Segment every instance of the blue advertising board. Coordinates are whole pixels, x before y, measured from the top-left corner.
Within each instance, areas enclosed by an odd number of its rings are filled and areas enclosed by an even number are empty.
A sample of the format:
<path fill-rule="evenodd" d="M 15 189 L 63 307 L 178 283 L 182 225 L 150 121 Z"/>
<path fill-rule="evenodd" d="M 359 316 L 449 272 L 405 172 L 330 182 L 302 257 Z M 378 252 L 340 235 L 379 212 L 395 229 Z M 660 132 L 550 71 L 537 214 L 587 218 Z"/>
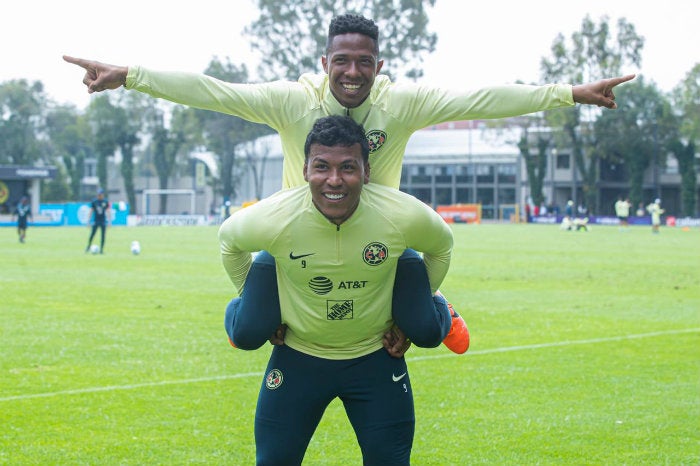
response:
<path fill-rule="evenodd" d="M 33 222 L 29 222 L 31 226 L 84 226 L 89 224 L 91 210 L 90 203 L 66 203 L 64 204 L 40 204 L 38 213 L 33 213 Z M 127 225 L 127 220 L 129 209 L 129 205 L 125 203 L 111 203 L 111 217 L 110 221 L 112 225 Z M 0 226 L 13 226 L 17 223 L 8 220 L 0 220 Z"/>

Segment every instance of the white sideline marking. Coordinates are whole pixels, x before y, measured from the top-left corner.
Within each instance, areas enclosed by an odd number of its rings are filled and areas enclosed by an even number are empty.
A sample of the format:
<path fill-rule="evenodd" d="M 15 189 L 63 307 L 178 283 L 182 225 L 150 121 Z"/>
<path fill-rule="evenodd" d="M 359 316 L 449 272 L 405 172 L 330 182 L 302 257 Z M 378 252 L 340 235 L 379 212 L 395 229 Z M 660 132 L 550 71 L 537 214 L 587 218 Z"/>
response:
<path fill-rule="evenodd" d="M 174 380 L 168 381 L 150 382 L 137 384 L 119 385 L 78 389 L 36 394 L 20 395 L 0 398 L 0 402 L 6 401 L 21 400 L 36 398 L 42 398 L 55 396 L 102 392 L 107 391 L 128 390 L 146 387 L 162 386 L 180 384 L 185 384 L 242 378 L 251 377 L 259 377 L 263 376 L 264 372 L 245 373 L 192 379 Z"/>
<path fill-rule="evenodd" d="M 558 342 L 547 343 L 507 347 L 481 350 L 469 351 L 465 355 L 477 355 L 499 353 L 524 350 L 536 349 L 553 347 L 600 343 L 627 340 L 647 338 L 660 336 L 700 332 L 700 328 L 691 328 L 689 329 L 681 329 L 620 336 L 580 340 L 569 340 Z M 456 357 L 463 356 L 453 353 L 430 356 L 422 356 L 410 359 L 410 361 L 418 361 L 448 357 Z"/>
<path fill-rule="evenodd" d="M 118 385 L 59 391 L 55 392 L 0 397 L 0 402 L 68 395 L 123 390 L 129 390 L 148 387 L 195 383 L 263 376 L 264 372 L 251 372 L 246 373 L 199 378 L 123 385 Z M 479 355 L 555 347 L 619 341 L 654 337 L 659 336 L 700 332 L 700 328 L 691 328 L 621 336 L 580 340 L 570 340 L 559 342 L 537 344 L 469 351 L 466 355 Z M 406 359 L 409 362 L 462 356 L 451 353 L 444 353 L 433 356 L 423 356 Z"/>

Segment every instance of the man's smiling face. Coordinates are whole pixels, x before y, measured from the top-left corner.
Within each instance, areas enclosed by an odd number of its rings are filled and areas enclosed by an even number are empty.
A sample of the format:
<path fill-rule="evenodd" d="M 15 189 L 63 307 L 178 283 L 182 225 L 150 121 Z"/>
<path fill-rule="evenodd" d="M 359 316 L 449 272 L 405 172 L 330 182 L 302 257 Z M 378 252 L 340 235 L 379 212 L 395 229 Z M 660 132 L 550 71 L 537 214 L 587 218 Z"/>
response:
<path fill-rule="evenodd" d="M 328 220 L 337 225 L 341 224 L 351 216 L 358 206 L 363 185 L 369 182 L 369 164 L 364 162 L 360 145 L 356 143 L 351 146 L 326 146 L 319 144 L 312 144 L 303 170 L 305 179 L 309 184 L 313 202 L 316 207 Z"/>
<path fill-rule="evenodd" d="M 369 94 L 375 78 L 383 66 L 383 61 L 378 60 L 375 41 L 364 34 L 356 33 L 339 34 L 333 38 L 326 56 L 321 57 L 324 71 L 328 74 L 330 91 L 340 104 L 348 108 L 353 108 L 362 104 Z"/>

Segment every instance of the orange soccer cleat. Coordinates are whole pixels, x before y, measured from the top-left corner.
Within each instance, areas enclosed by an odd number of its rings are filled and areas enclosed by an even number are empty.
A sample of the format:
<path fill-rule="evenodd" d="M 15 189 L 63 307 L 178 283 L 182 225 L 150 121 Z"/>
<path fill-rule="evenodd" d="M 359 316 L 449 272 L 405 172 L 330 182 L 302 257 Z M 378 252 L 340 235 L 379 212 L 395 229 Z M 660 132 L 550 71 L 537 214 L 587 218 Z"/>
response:
<path fill-rule="evenodd" d="M 459 354 L 463 354 L 468 350 L 470 342 L 470 337 L 468 328 L 464 320 L 454 309 L 451 303 L 447 302 L 447 305 L 451 315 L 452 321 L 450 330 L 447 336 L 443 340 L 443 344 L 454 353 Z M 444 296 L 439 291 L 435 294 L 444 297 Z"/>

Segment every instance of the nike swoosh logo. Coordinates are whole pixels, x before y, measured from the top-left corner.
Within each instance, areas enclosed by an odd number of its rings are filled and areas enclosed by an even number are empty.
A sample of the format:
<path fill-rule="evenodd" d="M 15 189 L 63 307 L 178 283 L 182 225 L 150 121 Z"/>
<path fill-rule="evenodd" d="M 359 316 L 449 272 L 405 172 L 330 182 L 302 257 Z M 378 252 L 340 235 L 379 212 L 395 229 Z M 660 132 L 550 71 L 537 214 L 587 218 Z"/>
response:
<path fill-rule="evenodd" d="M 397 382 L 401 380 L 402 378 L 406 376 L 406 372 L 404 372 L 404 373 L 398 376 L 392 374 L 392 378 L 393 382 Z"/>
<path fill-rule="evenodd" d="M 294 255 L 293 252 L 290 252 L 289 257 L 292 260 L 294 260 L 309 256 L 313 255 L 316 253 L 311 253 L 298 255 Z"/>

